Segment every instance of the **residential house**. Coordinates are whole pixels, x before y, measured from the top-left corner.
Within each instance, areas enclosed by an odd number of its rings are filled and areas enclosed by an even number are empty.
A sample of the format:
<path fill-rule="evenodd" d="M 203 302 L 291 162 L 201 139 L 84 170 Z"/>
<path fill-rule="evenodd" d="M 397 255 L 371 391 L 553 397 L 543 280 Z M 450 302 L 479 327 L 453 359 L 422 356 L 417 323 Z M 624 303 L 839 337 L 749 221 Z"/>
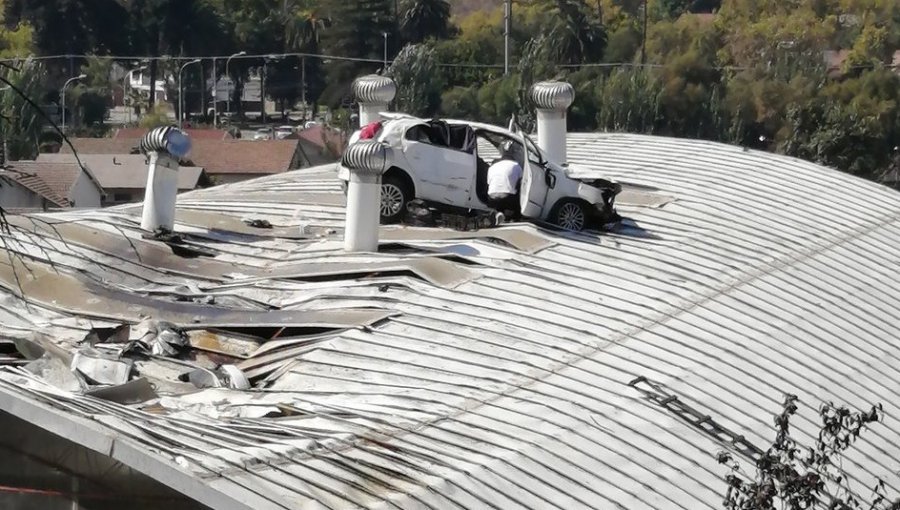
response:
<path fill-rule="evenodd" d="M 339 159 L 347 142 L 347 138 L 341 131 L 329 128 L 322 125 L 314 125 L 298 132 L 305 158 L 310 166 L 325 164 L 335 162 Z"/>
<path fill-rule="evenodd" d="M 11 167 L 0 168 L 0 207 L 7 212 L 14 212 L 30 210 L 44 210 L 67 207 L 68 203 L 64 198 L 58 195 L 42 180 L 34 174 L 20 171 Z"/>
<path fill-rule="evenodd" d="M 192 140 L 206 139 L 213 140 L 226 140 L 235 138 L 232 133 L 226 130 L 214 129 L 194 129 L 184 128 L 183 131 L 187 133 Z M 126 127 L 117 129 L 112 138 L 123 139 L 138 139 L 144 136 L 149 131 L 145 128 Z"/>
<path fill-rule="evenodd" d="M 81 154 L 80 158 L 82 162 L 96 178 L 106 193 L 101 205 L 108 206 L 141 201 L 144 199 L 148 174 L 148 164 L 145 156 L 138 154 L 123 154 L 119 155 L 101 154 Z M 178 172 L 178 191 L 181 192 L 207 186 L 211 183 L 201 167 L 182 166 Z M 37 157 L 37 162 L 60 163 L 70 163 L 75 161 L 73 154 L 42 154 Z"/>
<path fill-rule="evenodd" d="M 11 179 L 17 174 L 23 176 L 16 179 L 19 184 L 30 189 L 46 200 L 48 204 L 65 207 L 82 208 L 96 208 L 101 206 L 104 190 L 90 170 L 81 168 L 74 159 L 70 161 L 61 162 L 26 160 L 9 162 L 4 169 L 5 176 Z M 10 196 L 10 200 L 14 202 L 22 200 L 22 195 L 17 193 Z M 53 193 L 47 193 L 47 188 Z"/>
<path fill-rule="evenodd" d="M 241 181 L 261 176 L 281 173 L 299 168 L 307 163 L 304 158 L 299 139 L 261 140 L 257 141 L 237 139 L 220 140 L 199 138 L 192 140 L 192 150 L 182 164 L 186 166 L 203 167 L 213 184 L 221 184 Z M 116 155 L 137 154 L 140 138 L 70 138 L 79 155 L 99 154 Z M 72 152 L 68 146 L 63 146 L 62 153 Z"/>

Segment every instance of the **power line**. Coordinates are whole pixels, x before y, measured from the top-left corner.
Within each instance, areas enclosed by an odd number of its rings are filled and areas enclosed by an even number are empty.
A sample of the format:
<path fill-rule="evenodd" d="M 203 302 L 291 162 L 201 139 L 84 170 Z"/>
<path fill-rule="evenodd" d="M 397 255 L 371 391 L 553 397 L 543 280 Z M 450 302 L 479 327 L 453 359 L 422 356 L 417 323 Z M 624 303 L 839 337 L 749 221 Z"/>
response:
<path fill-rule="evenodd" d="M 177 62 L 197 59 L 206 60 L 224 60 L 228 58 L 236 60 L 243 59 L 247 60 L 271 58 L 280 59 L 294 57 L 367 63 L 384 65 L 384 59 L 342 56 L 316 53 L 292 52 L 268 53 L 236 55 L 176 56 L 165 55 L 161 56 L 136 56 L 77 54 L 44 55 L 40 56 L 30 55 L 0 58 L 0 63 L 18 63 L 24 60 L 43 61 L 65 59 L 80 59 L 93 58 L 123 62 L 143 63 L 155 60 Z M 573 64 L 555 64 L 554 67 L 566 69 L 581 68 L 646 68 L 650 69 L 665 68 L 664 64 L 629 62 L 621 62 L 595 63 L 586 62 Z M 505 69 L 506 63 L 489 64 L 471 63 L 458 63 L 438 62 L 435 66 L 451 68 L 486 69 Z M 758 68 L 750 66 L 708 66 L 703 69 L 721 71 L 744 71 Z M 886 63 L 881 66 L 887 69 L 900 69 L 900 64 Z M 850 66 L 847 70 L 857 70 L 872 67 L 867 65 Z M 393 64 L 395 60 L 388 60 L 388 65 Z"/>

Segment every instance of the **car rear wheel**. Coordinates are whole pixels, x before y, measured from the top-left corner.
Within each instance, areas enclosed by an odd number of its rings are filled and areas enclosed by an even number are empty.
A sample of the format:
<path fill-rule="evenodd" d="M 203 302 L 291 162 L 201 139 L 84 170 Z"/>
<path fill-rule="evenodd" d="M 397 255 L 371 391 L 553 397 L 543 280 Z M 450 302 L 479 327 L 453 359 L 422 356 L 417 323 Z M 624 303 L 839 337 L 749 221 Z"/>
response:
<path fill-rule="evenodd" d="M 381 189 L 381 201 L 380 214 L 382 223 L 394 223 L 399 221 L 402 217 L 408 203 L 413 197 L 406 184 L 403 180 L 393 175 L 388 175 L 383 178 Z"/>
<path fill-rule="evenodd" d="M 567 200 L 561 202 L 555 206 L 549 218 L 551 222 L 566 230 L 577 232 L 584 230 L 588 223 L 590 211 L 587 205 L 583 202 L 572 200 Z"/>

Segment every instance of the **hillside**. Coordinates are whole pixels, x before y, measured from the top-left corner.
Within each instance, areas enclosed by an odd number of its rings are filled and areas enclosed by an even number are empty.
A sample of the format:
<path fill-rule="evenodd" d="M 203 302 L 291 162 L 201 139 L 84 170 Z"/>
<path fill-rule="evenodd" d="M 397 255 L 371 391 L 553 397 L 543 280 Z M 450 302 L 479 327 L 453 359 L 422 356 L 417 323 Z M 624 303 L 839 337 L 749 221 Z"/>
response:
<path fill-rule="evenodd" d="M 473 12 L 481 10 L 488 11 L 492 10 L 498 6 L 502 5 L 502 0 L 450 0 L 452 15 L 455 17 L 465 16 Z"/>

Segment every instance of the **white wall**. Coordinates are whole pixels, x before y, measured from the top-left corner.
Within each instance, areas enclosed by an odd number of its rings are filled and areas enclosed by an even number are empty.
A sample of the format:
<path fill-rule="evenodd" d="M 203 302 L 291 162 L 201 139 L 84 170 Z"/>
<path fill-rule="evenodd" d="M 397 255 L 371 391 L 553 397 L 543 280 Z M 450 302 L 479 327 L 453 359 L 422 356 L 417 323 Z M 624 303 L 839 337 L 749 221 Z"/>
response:
<path fill-rule="evenodd" d="M 42 208 L 43 202 L 43 198 L 30 190 L 14 182 L 4 179 L 0 184 L 0 205 L 4 208 Z"/>
<path fill-rule="evenodd" d="M 73 207 L 78 208 L 99 208 L 101 205 L 101 193 L 85 172 L 82 171 L 71 190 L 69 198 L 73 203 Z"/>

